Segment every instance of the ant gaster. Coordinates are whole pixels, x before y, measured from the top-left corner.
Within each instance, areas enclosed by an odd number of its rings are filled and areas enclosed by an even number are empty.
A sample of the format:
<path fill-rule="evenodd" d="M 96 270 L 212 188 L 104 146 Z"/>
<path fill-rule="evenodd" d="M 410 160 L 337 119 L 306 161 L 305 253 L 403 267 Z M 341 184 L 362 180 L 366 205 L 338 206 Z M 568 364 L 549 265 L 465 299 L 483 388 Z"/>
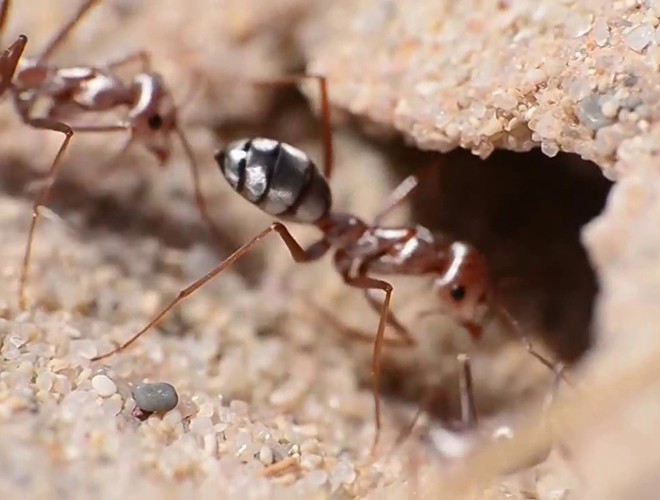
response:
<path fill-rule="evenodd" d="M 219 233 L 208 213 L 201 190 L 198 167 L 191 146 L 178 123 L 177 108 L 173 97 L 160 75 L 150 70 L 150 55 L 142 50 L 99 66 L 85 65 L 61 68 L 48 63 L 50 57 L 80 21 L 101 0 L 85 0 L 76 12 L 37 56 L 21 58 L 28 39 L 23 35 L 4 52 L 0 60 L 0 92 L 7 91 L 11 93 L 16 111 L 24 123 L 34 128 L 52 130 L 63 134 L 64 138 L 47 174 L 45 184 L 37 196 L 33 206 L 32 217 L 22 264 L 19 286 L 19 306 L 26 309 L 26 290 L 28 282 L 31 254 L 40 207 L 47 203 L 55 180 L 62 164 L 62 159 L 74 132 L 122 132 L 129 134 L 117 157 L 125 152 L 133 142 L 140 143 L 157 158 L 161 165 L 166 165 L 171 155 L 171 134 L 178 136 L 188 160 L 193 180 L 196 203 L 203 219 L 216 237 Z M 60 121 L 65 117 L 94 113 L 114 111 L 125 107 L 127 111 L 124 119 L 103 124 L 73 123 Z M 114 73 L 119 67 L 135 62 L 141 63 L 141 71 L 133 77 L 129 83 L 125 83 Z M 48 99 L 49 106 L 44 116 L 34 117 L 35 105 L 39 99 Z M 0 4 L 0 33 L 3 29 L 7 18 L 10 1 L 4 0 Z"/>
<path fill-rule="evenodd" d="M 216 154 L 215 158 L 224 177 L 235 191 L 265 212 L 282 220 L 315 225 L 323 236 L 308 248 L 302 248 L 283 223 L 275 222 L 225 259 L 204 276 L 184 289 L 143 328 L 120 346 L 92 360 L 100 360 L 125 349 L 162 320 L 171 309 L 250 251 L 263 239 L 273 233 L 278 234 L 297 263 L 316 261 L 332 250 L 335 267 L 347 285 L 364 290 L 369 305 L 380 314 L 380 320 L 375 338 L 360 332 L 351 332 L 362 340 L 374 341 L 372 364 L 376 426 L 375 447 L 381 424 L 380 407 L 380 389 L 381 355 L 384 344 L 409 347 L 416 345 L 416 340 L 390 310 L 393 287 L 386 281 L 372 277 L 372 273 L 396 275 L 435 275 L 434 288 L 441 304 L 465 326 L 474 338 L 479 338 L 482 332 L 480 322 L 487 309 L 503 310 L 493 300 L 491 283 L 485 259 L 480 252 L 468 243 L 454 240 L 445 235 L 432 233 L 424 226 L 385 227 L 380 224 L 381 220 L 407 197 L 417 183 L 414 177 L 406 179 L 392 194 L 372 225 L 353 215 L 332 211 L 332 197 L 328 182 L 332 171 L 332 149 L 326 80 L 321 76 L 324 131 L 324 163 L 323 174 L 304 152 L 286 143 L 264 138 L 245 139 L 230 143 Z M 527 344 L 528 350 L 550 368 L 554 366 Z M 381 303 L 368 292 L 381 289 L 386 295 Z M 386 324 L 392 327 L 398 337 L 384 338 Z M 509 315 L 503 313 L 503 317 L 517 327 Z"/>

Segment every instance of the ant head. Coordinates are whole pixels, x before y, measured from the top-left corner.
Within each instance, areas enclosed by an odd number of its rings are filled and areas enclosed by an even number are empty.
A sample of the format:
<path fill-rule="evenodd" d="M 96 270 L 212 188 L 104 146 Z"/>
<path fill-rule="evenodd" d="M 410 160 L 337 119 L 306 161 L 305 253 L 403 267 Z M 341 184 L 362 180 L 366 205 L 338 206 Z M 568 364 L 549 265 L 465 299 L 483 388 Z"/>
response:
<path fill-rule="evenodd" d="M 481 330 L 478 324 L 487 309 L 490 289 L 490 280 L 485 259 L 481 253 L 473 247 L 465 243 L 455 242 L 450 246 L 449 255 L 449 264 L 446 272 L 435 280 L 434 289 L 443 303 L 452 314 L 466 326 L 474 337 L 479 337 Z"/>
<path fill-rule="evenodd" d="M 133 140 L 141 143 L 158 158 L 162 166 L 168 161 L 171 151 L 171 141 L 170 134 L 177 130 L 177 109 L 172 95 L 166 87 L 160 75 L 153 73 L 143 73 L 135 76 L 133 82 L 133 90 L 135 94 L 135 104 L 131 110 L 129 117 Z"/>

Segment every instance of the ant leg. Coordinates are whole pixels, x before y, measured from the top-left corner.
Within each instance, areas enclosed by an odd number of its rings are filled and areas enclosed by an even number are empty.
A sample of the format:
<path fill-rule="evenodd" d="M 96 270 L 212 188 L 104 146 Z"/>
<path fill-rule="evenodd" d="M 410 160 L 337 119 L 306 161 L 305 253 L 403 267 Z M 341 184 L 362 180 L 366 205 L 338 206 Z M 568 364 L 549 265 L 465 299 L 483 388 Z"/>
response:
<path fill-rule="evenodd" d="M 29 278 L 29 266 L 36 227 L 39 216 L 39 207 L 47 203 L 56 178 L 62 163 L 62 158 L 75 131 L 80 132 L 101 132 L 125 130 L 125 126 L 89 126 L 73 127 L 61 122 L 48 118 L 32 118 L 21 115 L 25 123 L 33 128 L 56 131 L 61 133 L 65 136 L 46 176 L 47 182 L 38 195 L 33 205 L 32 217 L 28 233 L 28 237 L 23 258 L 19 283 L 19 307 L 24 310 L 27 306 L 26 297 L 26 290 Z"/>
<path fill-rule="evenodd" d="M 320 240 L 306 249 L 302 248 L 284 225 L 278 222 L 274 222 L 267 228 L 239 248 L 212 269 L 208 273 L 180 291 L 176 297 L 172 300 L 144 327 L 130 338 L 115 349 L 91 359 L 91 361 L 97 361 L 108 357 L 124 350 L 150 329 L 158 325 L 163 319 L 174 307 L 187 298 L 254 248 L 259 242 L 272 233 L 277 233 L 285 244 L 295 262 L 300 263 L 316 260 L 322 257 L 330 248 L 330 244 L 325 240 Z"/>
<path fill-rule="evenodd" d="M 32 245 L 37 222 L 39 214 L 39 206 L 46 204 L 64 153 L 73 134 L 73 130 L 66 124 L 52 120 L 46 119 L 34 119 L 29 122 L 32 127 L 52 130 L 64 134 L 64 138 L 48 172 L 48 181 L 37 197 L 33 205 L 32 217 L 28 233 L 28 237 L 23 258 L 19 283 L 19 306 L 23 311 L 27 306 L 25 293 L 29 277 L 29 264 L 31 256 Z"/>
<path fill-rule="evenodd" d="M 384 333 L 391 301 L 391 296 L 393 291 L 393 287 L 390 283 L 363 275 L 352 276 L 346 272 L 342 272 L 342 277 L 345 283 L 352 287 L 363 289 L 378 289 L 385 292 L 385 297 L 381 305 L 380 318 L 377 333 L 374 342 L 374 347 L 372 361 L 373 391 L 374 396 L 375 418 L 376 431 L 371 452 L 373 456 L 377 448 L 380 436 L 381 426 L 381 416 L 380 385 L 381 372 L 382 350 L 384 343 Z M 337 252 L 335 255 L 335 263 L 338 270 L 342 271 L 350 268 L 351 258 L 343 252 Z"/>
<path fill-rule="evenodd" d="M 459 400 L 461 429 L 463 431 L 470 431 L 475 429 L 478 423 L 478 419 L 475 401 L 474 392 L 473 380 L 470 359 L 467 354 L 462 353 L 457 355 L 456 360 L 459 368 L 458 375 Z M 415 414 L 409 425 L 401 432 L 396 441 L 395 446 L 398 446 L 410 436 L 422 412 L 428 409 L 430 405 L 433 393 L 427 388 L 425 397 L 423 399 L 418 410 Z"/>
<path fill-rule="evenodd" d="M 77 11 L 72 17 L 53 37 L 47 44 L 41 53 L 36 59 L 36 63 L 40 64 L 45 62 L 66 38 L 74 28 L 80 21 L 100 0 L 85 0 L 81 5 Z"/>
<path fill-rule="evenodd" d="M 330 326 L 352 341 L 356 341 L 366 343 L 373 344 L 374 340 L 373 334 L 364 331 L 345 324 L 337 318 L 336 314 L 332 313 L 311 300 L 308 301 L 309 306 L 315 310 L 315 313 L 322 317 Z M 407 340 L 399 338 L 383 338 L 383 345 L 394 347 L 409 347 L 415 344 L 415 340 L 412 345 Z"/>
<path fill-rule="evenodd" d="M 564 381 L 564 376 L 565 366 L 560 363 L 560 365 L 553 380 L 551 388 L 549 392 L 546 397 L 543 405 L 546 412 L 553 406 L 557 398 L 562 381 Z"/>
<path fill-rule="evenodd" d="M 322 135 L 324 156 L 323 159 L 323 172 L 326 179 L 330 179 L 334 166 L 334 153 L 331 118 L 331 112 L 327 79 L 324 75 L 296 75 L 292 76 L 269 80 L 256 80 L 251 82 L 257 86 L 296 85 L 305 80 L 313 79 L 317 81 L 319 86 L 322 127 Z"/>
<path fill-rule="evenodd" d="M 477 413 L 474 395 L 473 380 L 471 368 L 470 359 L 467 354 L 458 354 L 457 359 L 459 370 L 459 392 L 460 404 L 461 422 L 464 428 L 470 430 L 474 429 L 477 424 Z"/>
<path fill-rule="evenodd" d="M 422 414 L 431 410 L 432 403 L 436 393 L 436 389 L 433 386 L 425 385 L 422 392 L 423 394 L 417 410 L 408 425 L 400 431 L 390 452 L 390 455 L 411 436 Z"/>
<path fill-rule="evenodd" d="M 151 56 L 149 52 L 142 50 L 137 50 L 139 51 L 132 52 L 122 57 L 112 61 L 108 62 L 103 65 L 108 69 L 116 69 L 124 65 L 137 61 L 141 63 L 141 72 L 147 72 L 151 70 Z"/>
<path fill-rule="evenodd" d="M 415 340 L 408 330 L 397 318 L 392 311 L 388 309 L 387 314 L 386 321 L 389 326 L 391 326 L 400 337 L 403 344 L 408 346 L 412 346 L 416 344 Z M 371 295 L 371 289 L 364 290 L 364 295 L 371 308 L 379 314 L 383 305 L 378 300 Z"/>
<path fill-rule="evenodd" d="M 0 57 L 0 97 L 11 86 L 13 77 L 15 73 L 18 63 L 27 43 L 27 37 L 21 34 L 16 41 L 7 49 L 3 53 Z"/>
<path fill-rule="evenodd" d="M 179 96 L 183 95 L 183 98 L 180 97 L 176 98 L 176 104 L 178 111 L 181 111 L 192 102 L 196 95 L 200 93 L 211 84 L 202 70 L 198 68 L 191 68 L 190 70 L 191 74 L 188 80 L 193 83 L 188 84 L 185 93 L 180 93 Z"/>
<path fill-rule="evenodd" d="M 461 423 L 461 431 L 471 431 L 475 429 L 478 423 L 477 413 L 474 395 L 473 380 L 470 359 L 467 354 L 458 354 L 456 359 L 458 364 L 459 403 L 460 407 Z M 392 452 L 412 435 L 414 429 L 422 413 L 430 408 L 433 397 L 432 387 L 426 387 L 425 394 L 412 420 L 399 434 L 392 449 Z"/>
<path fill-rule="evenodd" d="M 102 164 L 99 168 L 99 176 L 107 175 L 116 167 L 117 163 L 126 153 L 134 142 L 134 137 L 129 134 L 119 149 Z M 77 130 L 74 126 L 74 130 L 78 131 Z"/>

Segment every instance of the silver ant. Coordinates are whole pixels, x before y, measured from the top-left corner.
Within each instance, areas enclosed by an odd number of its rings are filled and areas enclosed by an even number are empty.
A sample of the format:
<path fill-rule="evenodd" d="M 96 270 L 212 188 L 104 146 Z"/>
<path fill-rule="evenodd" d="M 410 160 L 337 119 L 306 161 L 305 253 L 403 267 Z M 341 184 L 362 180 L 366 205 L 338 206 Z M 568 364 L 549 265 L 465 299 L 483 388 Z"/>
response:
<path fill-rule="evenodd" d="M 474 339 L 479 339 L 483 330 L 481 324 L 487 311 L 493 311 L 519 334 L 530 353 L 555 372 L 555 365 L 536 352 L 508 311 L 497 302 L 485 258 L 477 249 L 465 242 L 455 240 L 443 234 L 434 234 L 424 226 L 384 227 L 380 223 L 388 213 L 405 200 L 417 185 L 416 177 L 409 177 L 390 195 L 384 207 L 370 224 L 351 214 L 332 211 L 332 197 L 328 181 L 332 172 L 332 147 L 326 93 L 323 119 L 325 140 L 323 174 L 303 151 L 280 141 L 263 138 L 244 139 L 230 143 L 214 156 L 224 177 L 236 192 L 268 214 L 282 220 L 315 225 L 323 235 L 317 242 L 306 248 L 301 247 L 283 223 L 275 222 L 239 248 L 205 275 L 184 289 L 143 328 L 118 347 L 93 359 L 97 361 L 124 350 L 144 334 L 162 321 L 169 311 L 254 248 L 262 240 L 273 233 L 279 235 L 296 263 L 316 261 L 332 250 L 334 266 L 347 285 L 364 290 L 368 304 L 381 316 L 375 338 L 365 332 L 351 331 L 350 336 L 374 343 L 372 362 L 376 432 L 374 443 L 375 449 L 381 426 L 380 395 L 381 359 L 383 346 L 415 347 L 418 342 L 390 310 L 393 287 L 389 282 L 371 277 L 372 272 L 382 275 L 430 275 L 435 278 L 433 288 L 440 302 L 468 331 Z M 378 289 L 386 293 L 381 303 L 369 293 Z M 384 334 L 387 324 L 397 333 L 397 338 L 386 338 Z"/>
<path fill-rule="evenodd" d="M 53 37 L 38 56 L 22 57 L 28 40 L 23 34 L 3 54 L 0 60 L 0 94 L 6 91 L 10 93 L 17 113 L 24 123 L 34 128 L 56 131 L 65 136 L 47 173 L 45 184 L 35 199 L 20 275 L 18 296 L 20 309 L 25 309 L 27 305 L 26 297 L 32 248 L 39 214 L 39 208 L 47 203 L 56 178 L 61 168 L 63 156 L 75 132 L 121 132 L 129 134 L 116 157 L 121 155 L 134 143 L 141 143 L 164 166 L 171 156 L 171 134 L 177 136 L 187 157 L 192 177 L 196 203 L 202 217 L 216 237 L 219 233 L 208 213 L 201 189 L 198 165 L 191 147 L 178 122 L 177 109 L 174 99 L 160 74 L 151 71 L 150 55 L 144 51 L 136 51 L 126 56 L 99 66 L 84 65 L 61 67 L 49 64 L 49 59 L 79 22 L 101 0 L 85 0 L 72 17 Z M 126 109 L 125 119 L 99 125 L 59 121 L 65 116 L 114 111 L 122 108 Z M 129 83 L 124 83 L 115 73 L 118 68 L 133 62 L 141 63 L 141 71 L 133 76 Z M 0 2 L 0 33 L 4 29 L 10 4 L 9 0 Z M 48 99 L 50 104 L 44 116 L 34 116 L 36 102 L 42 98 Z"/>

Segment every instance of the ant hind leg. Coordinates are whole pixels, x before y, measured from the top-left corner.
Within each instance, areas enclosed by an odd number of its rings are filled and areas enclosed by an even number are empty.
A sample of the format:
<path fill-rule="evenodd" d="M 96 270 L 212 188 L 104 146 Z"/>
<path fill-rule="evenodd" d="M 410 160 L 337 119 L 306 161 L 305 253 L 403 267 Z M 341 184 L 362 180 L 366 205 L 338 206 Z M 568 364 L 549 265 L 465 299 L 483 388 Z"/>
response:
<path fill-rule="evenodd" d="M 173 308 L 186 299 L 242 257 L 248 253 L 262 240 L 273 233 L 277 233 L 289 250 L 292 257 L 296 263 L 307 262 L 319 259 L 329 250 L 330 246 L 326 240 L 321 240 L 304 250 L 284 225 L 278 222 L 274 222 L 267 228 L 240 247 L 206 274 L 183 289 L 152 319 L 140 330 L 127 340 L 117 347 L 105 353 L 92 358 L 91 361 L 97 361 L 111 356 L 126 349 L 152 328 L 156 327 Z"/>

